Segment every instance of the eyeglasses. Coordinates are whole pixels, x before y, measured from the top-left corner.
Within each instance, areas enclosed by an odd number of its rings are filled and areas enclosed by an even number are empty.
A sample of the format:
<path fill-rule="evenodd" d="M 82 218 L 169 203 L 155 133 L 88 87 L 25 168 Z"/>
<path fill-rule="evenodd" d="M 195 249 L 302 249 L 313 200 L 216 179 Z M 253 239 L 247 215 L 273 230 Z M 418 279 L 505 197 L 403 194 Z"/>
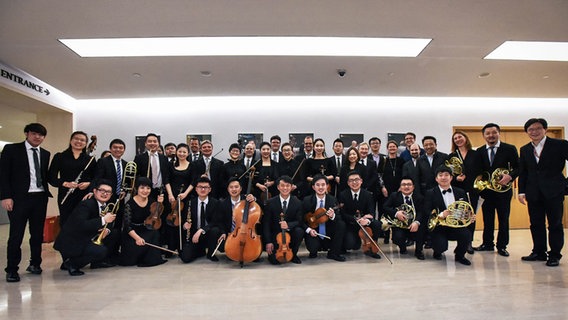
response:
<path fill-rule="evenodd" d="M 112 190 L 108 190 L 99 188 L 96 190 L 98 191 L 102 194 L 104 195 L 111 194 L 112 192 Z"/>
<path fill-rule="evenodd" d="M 356 178 L 354 179 L 348 179 L 348 183 L 353 183 L 360 182 L 361 180 L 360 178 Z"/>
<path fill-rule="evenodd" d="M 209 186 L 198 186 L 195 188 L 205 190 L 207 189 L 211 189 L 210 188 Z"/>
<path fill-rule="evenodd" d="M 413 186 L 413 183 L 401 183 L 400 185 L 404 187 L 407 186 Z"/>

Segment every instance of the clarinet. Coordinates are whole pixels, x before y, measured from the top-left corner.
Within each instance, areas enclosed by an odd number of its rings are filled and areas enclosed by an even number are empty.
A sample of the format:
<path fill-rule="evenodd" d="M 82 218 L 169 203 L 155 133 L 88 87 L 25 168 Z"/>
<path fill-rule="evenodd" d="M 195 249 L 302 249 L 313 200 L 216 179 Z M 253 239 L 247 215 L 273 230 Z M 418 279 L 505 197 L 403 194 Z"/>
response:
<path fill-rule="evenodd" d="M 190 226 L 192 222 L 191 217 L 191 208 L 189 204 L 188 207 L 188 212 L 186 222 L 190 224 Z M 186 237 L 186 242 L 189 242 L 191 237 L 190 232 L 191 227 L 187 230 Z"/>

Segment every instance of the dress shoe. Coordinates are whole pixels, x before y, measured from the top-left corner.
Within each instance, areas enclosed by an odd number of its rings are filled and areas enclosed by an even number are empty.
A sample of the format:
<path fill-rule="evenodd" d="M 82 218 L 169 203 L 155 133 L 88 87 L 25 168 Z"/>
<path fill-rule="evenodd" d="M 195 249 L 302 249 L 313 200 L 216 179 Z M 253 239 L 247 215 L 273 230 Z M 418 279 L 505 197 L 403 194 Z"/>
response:
<path fill-rule="evenodd" d="M 432 248 L 431 241 L 426 241 L 424 245 L 425 250 L 426 249 L 430 249 Z"/>
<path fill-rule="evenodd" d="M 372 252 L 372 251 L 368 251 L 364 253 L 366 255 L 372 258 L 377 259 L 381 259 L 381 256 L 379 254 L 375 253 Z"/>
<path fill-rule="evenodd" d="M 521 257 L 521 260 L 526 261 L 547 261 L 547 257 L 546 253 L 539 254 L 534 252 L 530 254 L 531 255 Z"/>
<path fill-rule="evenodd" d="M 99 262 L 93 263 L 90 264 L 90 269 L 97 269 L 104 268 L 108 268 L 116 266 L 115 264 L 109 262 L 103 261 Z"/>
<path fill-rule="evenodd" d="M 297 264 L 301 264 L 302 262 L 298 256 L 294 255 L 291 261 L 293 263 Z"/>
<path fill-rule="evenodd" d="M 433 258 L 436 260 L 442 260 L 442 254 L 440 253 L 434 252 L 433 254 Z"/>
<path fill-rule="evenodd" d="M 460 263 L 464 265 L 469 265 L 467 266 L 471 265 L 470 259 L 469 261 L 467 258 L 463 257 L 456 257 L 455 260 Z"/>
<path fill-rule="evenodd" d="M 18 282 L 20 281 L 20 277 L 18 273 L 19 272 L 12 271 L 14 272 L 7 272 L 6 275 L 6 281 L 9 282 Z"/>
<path fill-rule="evenodd" d="M 407 247 L 410 246 L 414 245 L 415 242 L 413 240 L 407 239 L 405 243 L 405 244 Z"/>
<path fill-rule="evenodd" d="M 42 273 L 42 270 L 40 266 L 30 265 L 26 268 L 26 271 L 32 274 L 39 275 Z"/>
<path fill-rule="evenodd" d="M 80 276 L 84 275 L 84 272 L 77 268 L 68 266 L 68 272 L 70 276 Z"/>
<path fill-rule="evenodd" d="M 472 248 L 476 251 L 494 251 L 494 246 L 483 244 L 482 245 Z"/>
<path fill-rule="evenodd" d="M 310 252 L 309 254 L 309 258 L 314 259 L 312 258 L 317 258 L 317 252 Z"/>
<path fill-rule="evenodd" d="M 507 257 L 510 255 L 508 251 L 504 248 L 498 248 L 497 250 L 498 254 L 502 256 Z"/>
<path fill-rule="evenodd" d="M 407 254 L 407 250 L 406 247 L 399 247 L 400 253 L 401 254 Z"/>
<path fill-rule="evenodd" d="M 416 252 L 415 253 L 415 257 L 420 260 L 425 260 L 425 257 L 422 251 L 418 251 Z"/>
<path fill-rule="evenodd" d="M 559 259 L 554 257 L 549 257 L 546 263 L 546 266 L 552 267 L 559 266 Z"/>
<path fill-rule="evenodd" d="M 206 258 L 210 259 L 209 260 L 214 262 L 218 262 L 220 260 L 215 256 L 211 256 Z"/>
<path fill-rule="evenodd" d="M 61 264 L 59 269 L 62 270 L 66 271 L 67 269 L 68 271 L 67 265 L 66 267 L 65 262 L 61 262 L 63 263 Z"/>
<path fill-rule="evenodd" d="M 328 253 L 327 258 L 330 259 L 341 262 L 345 262 L 346 260 L 346 258 L 344 256 L 340 255 L 333 254 L 329 254 Z"/>
<path fill-rule="evenodd" d="M 389 244 L 390 241 L 389 238 L 384 238 L 384 242 L 383 240 L 384 244 Z"/>
<path fill-rule="evenodd" d="M 467 253 L 469 254 L 473 254 L 475 253 L 474 249 L 471 245 L 471 243 L 466 250 Z"/>

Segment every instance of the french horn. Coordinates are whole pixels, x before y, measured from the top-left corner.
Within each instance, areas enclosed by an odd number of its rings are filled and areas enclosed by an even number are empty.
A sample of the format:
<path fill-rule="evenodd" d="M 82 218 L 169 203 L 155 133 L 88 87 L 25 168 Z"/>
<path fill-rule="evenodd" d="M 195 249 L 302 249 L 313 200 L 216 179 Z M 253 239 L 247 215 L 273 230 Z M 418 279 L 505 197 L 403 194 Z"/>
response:
<path fill-rule="evenodd" d="M 406 221 L 403 221 L 396 218 L 392 219 L 388 216 L 384 216 L 381 220 L 382 226 L 381 226 L 384 231 L 388 230 L 392 227 L 395 227 L 403 229 L 409 229 L 410 225 L 414 222 L 416 215 L 414 208 L 410 205 L 404 203 L 399 207 L 397 208 L 397 212 L 402 211 L 404 216 L 406 217 Z"/>
<path fill-rule="evenodd" d="M 458 176 L 462 174 L 463 172 L 463 162 L 460 158 L 456 157 L 452 157 L 445 161 L 445 166 L 449 168 L 452 172 L 453 177 L 454 176 Z"/>
<path fill-rule="evenodd" d="M 485 189 L 488 189 L 493 191 L 502 193 L 510 190 L 512 186 L 512 181 L 507 184 L 508 185 L 503 185 L 499 184 L 500 179 L 505 175 L 511 174 L 509 170 L 504 168 L 496 168 L 490 175 L 488 172 L 484 172 L 480 175 L 475 178 L 473 187 L 477 190 L 481 191 Z"/>
<path fill-rule="evenodd" d="M 458 200 L 449 205 L 447 209 L 451 212 L 445 219 L 441 219 L 438 215 L 438 210 L 433 210 L 430 217 L 428 225 L 429 230 L 432 231 L 435 227 L 439 225 L 454 228 L 461 228 L 469 226 L 475 219 L 475 212 L 473 208 L 470 203 L 466 201 Z"/>

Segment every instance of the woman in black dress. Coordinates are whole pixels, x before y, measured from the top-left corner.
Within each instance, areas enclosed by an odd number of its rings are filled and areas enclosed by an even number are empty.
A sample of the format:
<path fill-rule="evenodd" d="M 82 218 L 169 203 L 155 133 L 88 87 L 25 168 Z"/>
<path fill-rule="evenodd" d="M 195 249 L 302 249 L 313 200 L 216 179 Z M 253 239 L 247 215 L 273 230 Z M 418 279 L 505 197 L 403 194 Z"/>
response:
<path fill-rule="evenodd" d="M 346 160 L 343 164 L 340 171 L 339 178 L 339 184 L 338 195 L 342 191 L 348 188 L 347 181 L 348 174 L 352 171 L 355 171 L 359 173 L 362 178 L 367 171 L 364 165 L 360 163 L 360 155 L 358 151 L 355 147 L 350 147 L 346 153 Z"/>
<path fill-rule="evenodd" d="M 402 176 L 402 169 L 404 160 L 397 155 L 398 149 L 398 145 L 395 141 L 391 140 L 387 144 L 387 150 L 388 154 L 385 160 L 385 164 L 382 177 L 388 195 L 399 190 Z"/>
<path fill-rule="evenodd" d="M 253 195 L 257 198 L 262 200 L 258 203 L 262 205 L 271 197 L 278 194 L 278 191 L 274 182 L 279 178 L 279 173 L 277 163 L 271 159 L 271 145 L 267 142 L 262 142 L 260 146 L 261 161 L 256 166 L 256 175 L 254 182 L 256 187 L 253 191 Z"/>
<path fill-rule="evenodd" d="M 314 176 L 318 174 L 324 175 L 328 181 L 328 186 L 331 186 L 330 182 L 334 181 L 337 174 L 337 170 L 333 160 L 328 159 L 326 155 L 325 148 L 325 142 L 320 137 L 314 141 L 314 156 L 306 160 L 305 167 L 305 175 L 307 183 L 311 184 Z"/>
<path fill-rule="evenodd" d="M 73 210 L 88 192 L 90 183 L 94 176 L 94 172 L 96 167 L 96 161 L 89 156 L 86 149 L 88 139 L 87 134 L 81 131 L 77 131 L 72 133 L 70 140 L 69 147 L 62 152 L 55 154 L 49 169 L 49 183 L 53 186 L 58 188 L 58 203 L 60 218 L 60 226 L 63 226 L 71 214 Z M 80 173 L 82 177 L 77 181 L 75 181 Z M 74 189 L 71 193 L 68 191 Z M 62 202 L 65 197 L 65 202 Z"/>
<path fill-rule="evenodd" d="M 168 261 L 161 258 L 161 251 L 155 247 L 146 246 L 146 243 L 157 245 L 159 244 L 160 236 L 159 231 L 145 226 L 144 221 L 151 213 L 151 204 L 148 198 L 152 190 L 152 181 L 145 177 L 139 177 L 136 181 L 135 186 L 136 194 L 126 203 L 125 208 L 122 230 L 122 243 L 120 257 L 120 265 L 128 266 L 137 265 L 140 267 L 147 267 L 159 265 Z M 163 202 L 163 195 L 158 195 L 158 202 Z"/>

